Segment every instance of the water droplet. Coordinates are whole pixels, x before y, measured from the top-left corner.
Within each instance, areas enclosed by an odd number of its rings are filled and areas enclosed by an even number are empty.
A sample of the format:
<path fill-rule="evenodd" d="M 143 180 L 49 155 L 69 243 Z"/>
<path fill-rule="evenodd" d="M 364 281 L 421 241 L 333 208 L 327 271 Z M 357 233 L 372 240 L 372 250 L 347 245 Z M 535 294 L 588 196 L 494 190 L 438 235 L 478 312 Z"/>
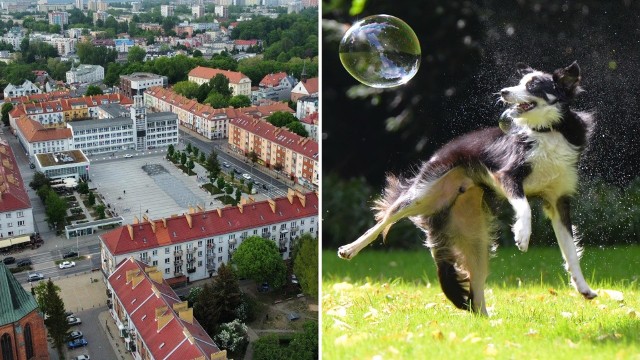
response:
<path fill-rule="evenodd" d="M 420 63 L 421 51 L 419 41 L 413 30 L 403 21 L 398 18 L 388 15 L 373 15 L 365 18 L 355 23 L 345 34 L 340 43 L 339 52 L 341 61 L 346 70 L 357 80 L 366 85 L 376 88 L 388 88 L 405 84 L 417 73 Z"/>

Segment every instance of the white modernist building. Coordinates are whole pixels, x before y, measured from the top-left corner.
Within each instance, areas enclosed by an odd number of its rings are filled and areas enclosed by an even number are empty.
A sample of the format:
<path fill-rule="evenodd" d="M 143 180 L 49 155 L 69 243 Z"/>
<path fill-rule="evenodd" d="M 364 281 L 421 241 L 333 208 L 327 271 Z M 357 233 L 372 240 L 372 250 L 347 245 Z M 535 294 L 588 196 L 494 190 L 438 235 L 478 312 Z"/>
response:
<path fill-rule="evenodd" d="M 69 71 L 66 74 L 67 83 L 89 83 L 96 82 L 100 81 L 104 79 L 104 68 L 99 65 L 90 65 L 82 64 L 76 68 L 74 67 Z"/>
<path fill-rule="evenodd" d="M 35 94 L 39 94 L 43 92 L 34 84 L 30 80 L 25 80 L 22 85 L 17 85 L 9 84 L 5 87 L 4 92 L 4 99 L 9 98 L 21 96 Z"/>

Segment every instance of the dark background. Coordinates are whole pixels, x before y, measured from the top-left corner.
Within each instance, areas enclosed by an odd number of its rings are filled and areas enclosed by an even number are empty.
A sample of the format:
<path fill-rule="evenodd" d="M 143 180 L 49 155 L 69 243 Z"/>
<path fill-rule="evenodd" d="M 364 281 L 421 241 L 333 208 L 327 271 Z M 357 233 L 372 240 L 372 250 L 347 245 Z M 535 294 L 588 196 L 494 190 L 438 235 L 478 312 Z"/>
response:
<path fill-rule="evenodd" d="M 489 1 L 395 1 L 366 1 L 362 12 L 352 7 L 352 1 L 323 1 L 322 95 L 323 247 L 332 248 L 352 241 L 372 224 L 371 200 L 380 194 L 386 172 L 410 175 L 412 170 L 443 144 L 459 135 L 478 128 L 495 125 L 503 107 L 496 103 L 496 91 L 516 83 L 515 65 L 520 61 L 547 73 L 576 61 L 581 65 L 583 92 L 573 108 L 595 112 L 597 124 L 593 138 L 580 163 L 582 185 L 573 214 L 582 228 L 586 244 L 637 243 L 640 217 L 636 209 L 640 199 L 640 181 L 635 181 L 640 163 L 638 148 L 640 133 L 638 97 L 640 93 L 640 4 L 630 1 L 581 1 L 561 2 L 549 0 Z M 404 20 L 416 33 L 422 48 L 422 62 L 417 74 L 407 85 L 386 90 L 374 89 L 361 85 L 342 67 L 338 55 L 338 44 L 344 32 L 356 20 L 374 14 L 389 14 Z M 389 243 L 399 246 L 418 246 L 422 237 L 408 222 L 390 231 Z M 536 216 L 532 240 L 551 244 L 553 236 L 541 216 Z M 501 215 L 503 229 L 508 229 L 511 213 Z M 509 244 L 511 235 L 503 231 L 503 243 Z"/>

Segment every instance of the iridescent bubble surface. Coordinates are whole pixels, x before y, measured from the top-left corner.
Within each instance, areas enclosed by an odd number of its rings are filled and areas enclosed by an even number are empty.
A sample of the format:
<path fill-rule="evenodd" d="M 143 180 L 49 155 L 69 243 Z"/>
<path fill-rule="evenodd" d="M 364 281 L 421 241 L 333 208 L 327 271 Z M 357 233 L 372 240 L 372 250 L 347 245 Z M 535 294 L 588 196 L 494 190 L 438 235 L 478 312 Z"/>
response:
<path fill-rule="evenodd" d="M 417 72 L 420 64 L 421 52 L 419 41 L 413 30 L 403 21 L 396 17 L 388 15 L 373 15 L 365 18 L 353 24 L 343 37 L 340 44 L 339 53 L 341 61 L 346 70 L 356 79 L 365 85 L 377 88 L 388 88 L 406 84 Z"/>

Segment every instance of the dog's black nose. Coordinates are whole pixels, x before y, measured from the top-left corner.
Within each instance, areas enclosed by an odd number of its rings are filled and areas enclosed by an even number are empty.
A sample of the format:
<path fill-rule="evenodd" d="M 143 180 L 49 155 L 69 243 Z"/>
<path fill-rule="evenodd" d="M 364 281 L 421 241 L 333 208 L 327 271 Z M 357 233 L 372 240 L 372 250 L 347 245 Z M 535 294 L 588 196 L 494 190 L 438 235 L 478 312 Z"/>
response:
<path fill-rule="evenodd" d="M 509 94 L 509 90 L 503 89 L 500 93 L 503 97 Z"/>

